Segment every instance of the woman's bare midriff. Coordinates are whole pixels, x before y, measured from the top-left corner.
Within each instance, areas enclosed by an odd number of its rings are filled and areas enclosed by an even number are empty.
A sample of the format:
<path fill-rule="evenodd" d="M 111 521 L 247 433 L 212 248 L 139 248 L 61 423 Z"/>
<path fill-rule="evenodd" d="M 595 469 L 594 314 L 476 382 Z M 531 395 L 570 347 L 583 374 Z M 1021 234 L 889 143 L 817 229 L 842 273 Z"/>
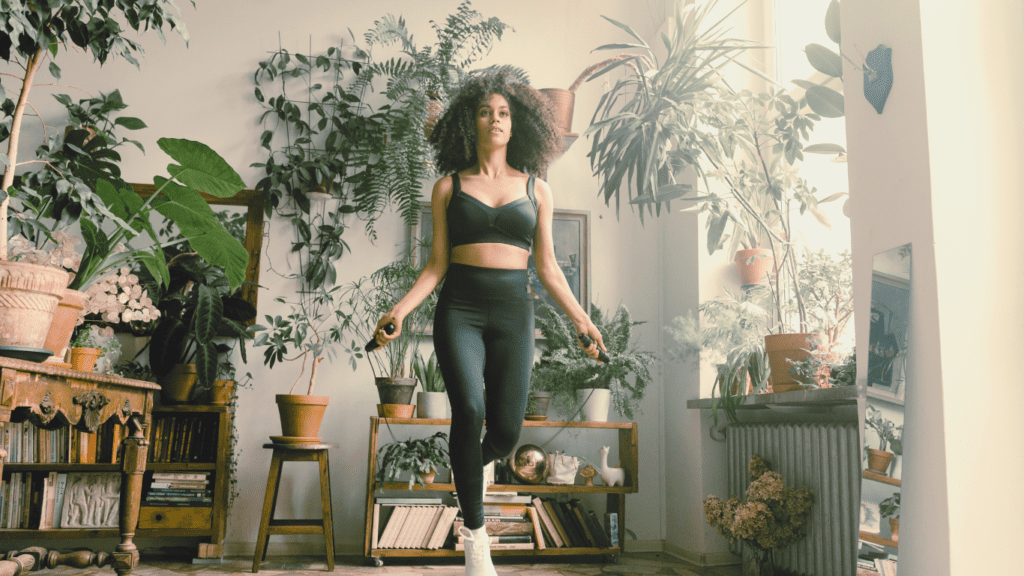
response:
<path fill-rule="evenodd" d="M 527 269 L 530 252 L 522 248 L 508 244 L 494 243 L 477 243 L 457 246 L 451 249 L 450 262 L 453 263 L 481 267 L 503 269 Z"/>

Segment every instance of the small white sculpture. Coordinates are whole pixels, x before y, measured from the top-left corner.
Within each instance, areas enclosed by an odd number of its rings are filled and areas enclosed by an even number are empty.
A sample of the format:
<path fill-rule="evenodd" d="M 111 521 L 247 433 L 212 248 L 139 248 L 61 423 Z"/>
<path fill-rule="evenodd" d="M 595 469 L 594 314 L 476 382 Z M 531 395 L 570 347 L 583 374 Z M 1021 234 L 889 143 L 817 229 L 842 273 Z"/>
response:
<path fill-rule="evenodd" d="M 609 446 L 604 446 L 599 449 L 600 461 L 600 475 L 606 486 L 624 486 L 625 476 L 625 470 L 622 468 L 612 468 L 608 466 L 607 459 L 610 448 Z"/>

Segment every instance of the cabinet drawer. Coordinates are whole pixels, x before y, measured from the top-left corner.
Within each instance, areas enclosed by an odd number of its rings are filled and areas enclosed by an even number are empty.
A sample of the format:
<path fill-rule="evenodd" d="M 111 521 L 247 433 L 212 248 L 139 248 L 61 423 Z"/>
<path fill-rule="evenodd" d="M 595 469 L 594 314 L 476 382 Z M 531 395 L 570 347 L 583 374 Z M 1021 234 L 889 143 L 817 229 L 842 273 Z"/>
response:
<path fill-rule="evenodd" d="M 155 528 L 170 529 L 180 528 L 199 529 L 209 529 L 211 525 L 212 507 L 140 507 L 139 529 L 151 529 Z"/>

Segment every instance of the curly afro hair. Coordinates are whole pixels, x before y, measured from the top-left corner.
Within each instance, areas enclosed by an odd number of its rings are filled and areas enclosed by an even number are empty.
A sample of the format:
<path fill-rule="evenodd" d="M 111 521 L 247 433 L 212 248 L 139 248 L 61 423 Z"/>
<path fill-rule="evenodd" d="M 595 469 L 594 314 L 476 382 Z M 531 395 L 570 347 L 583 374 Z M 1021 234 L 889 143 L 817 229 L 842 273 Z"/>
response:
<path fill-rule="evenodd" d="M 540 176 L 561 151 L 562 139 L 555 123 L 553 110 L 549 99 L 528 85 L 516 81 L 506 69 L 493 73 L 470 76 L 460 87 L 443 115 L 434 127 L 430 140 L 436 154 L 436 167 L 439 173 L 448 174 L 469 168 L 477 164 L 476 137 L 476 115 L 479 103 L 489 94 L 499 94 L 509 102 L 513 127 L 507 149 L 506 162 L 518 171 Z"/>

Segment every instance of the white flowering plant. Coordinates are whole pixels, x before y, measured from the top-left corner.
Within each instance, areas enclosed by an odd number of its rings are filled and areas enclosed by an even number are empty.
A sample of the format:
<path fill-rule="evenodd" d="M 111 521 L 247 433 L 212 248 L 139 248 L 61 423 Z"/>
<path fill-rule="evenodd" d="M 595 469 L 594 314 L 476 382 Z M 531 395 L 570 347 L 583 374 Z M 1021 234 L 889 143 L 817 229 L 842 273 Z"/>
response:
<path fill-rule="evenodd" d="M 104 277 L 87 289 L 84 309 L 77 324 L 82 324 L 88 316 L 97 316 L 101 322 L 113 324 L 122 323 L 137 327 L 139 322 L 146 326 L 160 317 L 160 311 L 149 296 L 148 291 L 140 284 L 139 277 L 127 267 L 122 268 Z"/>

